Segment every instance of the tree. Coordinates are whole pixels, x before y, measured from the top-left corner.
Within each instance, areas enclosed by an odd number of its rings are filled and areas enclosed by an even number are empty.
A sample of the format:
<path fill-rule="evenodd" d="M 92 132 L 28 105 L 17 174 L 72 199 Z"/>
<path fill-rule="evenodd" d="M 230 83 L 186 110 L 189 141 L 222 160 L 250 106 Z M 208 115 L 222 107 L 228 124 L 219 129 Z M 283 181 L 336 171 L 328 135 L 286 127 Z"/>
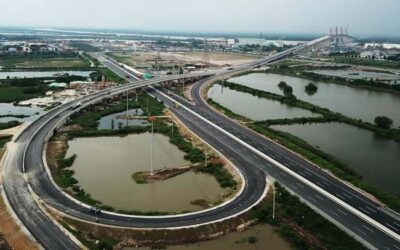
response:
<path fill-rule="evenodd" d="M 285 96 L 289 96 L 293 95 L 293 88 L 291 86 L 287 85 L 283 88 L 283 92 Z"/>
<path fill-rule="evenodd" d="M 279 82 L 278 86 L 281 90 L 282 89 L 287 86 L 286 82 L 282 81 L 280 82 Z"/>
<path fill-rule="evenodd" d="M 305 90 L 307 94 L 311 95 L 317 92 L 318 88 L 314 83 L 310 82 L 309 84 L 305 86 Z"/>
<path fill-rule="evenodd" d="M 374 119 L 375 124 L 380 128 L 387 129 L 388 129 L 392 126 L 393 122 L 393 120 L 385 116 L 379 116 Z"/>

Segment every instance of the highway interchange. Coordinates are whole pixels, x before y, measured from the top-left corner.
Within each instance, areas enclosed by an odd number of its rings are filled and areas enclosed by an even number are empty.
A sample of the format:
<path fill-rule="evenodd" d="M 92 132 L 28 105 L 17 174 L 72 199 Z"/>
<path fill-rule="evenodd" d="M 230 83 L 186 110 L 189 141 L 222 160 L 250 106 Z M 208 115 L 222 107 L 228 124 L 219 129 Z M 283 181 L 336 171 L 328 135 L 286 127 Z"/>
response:
<path fill-rule="evenodd" d="M 198 76 L 211 76 L 196 83 L 191 90 L 195 105 L 190 104 L 178 97 L 166 95 L 164 90 L 151 88 L 148 91 L 166 104 L 179 119 L 197 135 L 215 148 L 234 163 L 240 170 L 246 180 L 246 185 L 243 191 L 234 201 L 216 209 L 197 214 L 163 218 L 136 217 L 104 213 L 100 218 L 102 224 L 126 227 L 149 228 L 178 227 L 206 223 L 238 214 L 250 208 L 262 197 L 265 186 L 265 175 L 271 176 L 300 197 L 311 206 L 373 249 L 400 249 L 399 237 L 400 223 L 398 219 L 387 213 L 380 205 L 289 151 L 214 111 L 201 99 L 200 90 L 208 81 L 284 58 L 311 45 L 310 43 L 282 53 L 239 66 L 230 71 L 224 70 L 199 74 Z M 78 102 L 87 105 L 127 90 L 146 86 L 168 80 L 189 77 L 184 75 L 134 82 L 88 96 L 57 108 L 51 111 L 27 128 L 10 147 L 4 166 L 4 187 L 8 200 L 19 218 L 43 247 L 47 249 L 75 249 L 79 246 L 66 236 L 64 232 L 57 227 L 38 206 L 33 197 L 31 190 L 44 202 L 70 216 L 84 220 L 93 221 L 93 216 L 88 213 L 87 207 L 72 200 L 59 190 L 49 178 L 42 155 L 45 143 L 52 131 L 74 112 L 70 107 Z M 103 64 L 123 77 L 131 73 L 114 61 L 99 55 Z M 182 108 L 175 108 L 173 102 L 179 102 Z"/>

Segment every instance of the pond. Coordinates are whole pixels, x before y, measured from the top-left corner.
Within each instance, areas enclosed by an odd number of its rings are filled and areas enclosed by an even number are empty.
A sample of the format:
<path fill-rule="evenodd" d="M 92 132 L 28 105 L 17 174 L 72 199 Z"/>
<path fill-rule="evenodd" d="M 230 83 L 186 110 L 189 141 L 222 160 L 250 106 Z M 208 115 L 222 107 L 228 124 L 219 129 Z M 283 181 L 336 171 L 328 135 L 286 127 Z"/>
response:
<path fill-rule="evenodd" d="M 123 137 L 76 138 L 69 142 L 67 157 L 77 154 L 77 158 L 71 168 L 75 172 L 74 176 L 78 181 L 80 186 L 95 199 L 100 201 L 104 204 L 119 210 L 134 211 L 132 210 L 169 212 L 196 211 L 203 209 L 190 203 L 197 199 L 203 199 L 212 202 L 218 201 L 224 191 L 219 185 L 214 176 L 190 171 L 170 179 L 164 181 L 146 184 L 136 184 L 131 175 L 137 172 L 150 170 L 150 141 L 151 135 L 147 133 L 130 135 Z M 184 152 L 180 151 L 177 147 L 169 142 L 169 138 L 161 134 L 154 134 L 154 169 L 170 168 L 191 164 L 184 159 Z"/>
<path fill-rule="evenodd" d="M 399 81 L 396 83 L 400 83 L 400 75 L 388 73 L 367 71 L 355 70 L 348 69 L 346 70 L 322 70 L 310 71 L 312 72 L 323 75 L 338 77 L 341 77 L 351 79 L 360 79 L 371 80 L 369 79 L 378 80 L 391 81 L 392 84 L 394 80 L 395 81 Z"/>
<path fill-rule="evenodd" d="M 228 81 L 235 83 L 244 85 L 253 88 L 282 95 L 282 90 L 277 86 L 280 81 L 284 81 L 293 88 L 293 94 L 299 99 L 316 105 L 322 107 L 330 109 L 332 111 L 341 113 L 349 117 L 360 119 L 373 123 L 376 116 L 387 116 L 393 120 L 393 127 L 398 128 L 400 125 L 400 95 L 358 88 L 351 87 L 344 85 L 320 82 L 315 82 L 318 87 L 317 93 L 310 95 L 305 92 L 305 86 L 311 81 L 306 79 L 276 74 L 254 73 L 251 74 L 232 78 Z"/>
<path fill-rule="evenodd" d="M 99 121 L 98 129 L 100 130 L 109 129 L 113 129 L 117 130 L 121 127 L 134 126 L 145 126 L 149 125 L 149 122 L 145 119 L 126 119 L 126 115 L 129 117 L 139 117 L 143 115 L 143 111 L 140 109 L 132 109 L 130 110 L 117 113 L 116 113 L 102 117 Z"/>
<path fill-rule="evenodd" d="M 224 87 L 218 84 L 214 84 L 208 91 L 208 96 L 221 105 L 229 109 L 235 113 L 244 116 L 253 120 L 262 120 L 284 118 L 306 117 L 319 116 L 318 114 L 310 112 L 310 111 L 286 105 L 276 101 L 257 97 L 250 94 L 241 92 Z"/>
<path fill-rule="evenodd" d="M 27 121 L 29 122 L 33 121 L 39 117 L 39 116 L 45 112 L 43 109 L 37 106 L 26 107 L 16 106 L 10 103 L 0 103 L 0 122 L 6 122 L 10 121 L 15 120 L 23 122 Z M 17 118 L 13 116 L 15 115 L 20 115 L 29 116 L 22 118 Z M 6 117 L 1 117 L 3 116 L 8 116 Z"/>
<path fill-rule="evenodd" d="M 377 136 L 372 132 L 345 124 L 339 123 L 327 123 L 323 124 L 285 125 L 275 125 L 270 127 L 274 129 L 292 134 L 306 141 L 313 146 L 318 146 L 322 151 L 326 152 L 345 163 L 357 172 L 361 174 L 366 181 L 379 188 L 395 195 L 400 195 L 400 143 L 384 138 Z"/>

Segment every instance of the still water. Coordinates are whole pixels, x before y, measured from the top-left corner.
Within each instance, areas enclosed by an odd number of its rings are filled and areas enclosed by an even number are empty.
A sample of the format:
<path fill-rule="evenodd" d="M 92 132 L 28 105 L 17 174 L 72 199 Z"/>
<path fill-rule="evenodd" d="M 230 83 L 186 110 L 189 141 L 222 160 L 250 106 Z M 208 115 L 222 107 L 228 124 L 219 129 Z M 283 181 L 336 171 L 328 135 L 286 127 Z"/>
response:
<path fill-rule="evenodd" d="M 125 115 L 132 116 L 141 116 L 144 112 L 140 109 L 130 109 L 132 110 L 128 110 L 128 112 L 124 111 L 125 112 L 116 113 L 106 116 L 102 117 L 99 121 L 98 129 L 100 130 L 107 129 L 113 129 L 117 130 L 121 127 L 132 126 L 145 126 L 150 125 L 148 121 L 144 119 L 133 119 L 127 120 L 120 117 Z"/>
<path fill-rule="evenodd" d="M 400 95 L 351 87 L 337 84 L 320 82 L 315 82 L 318 87 L 317 93 L 310 95 L 305 92 L 305 86 L 311 81 L 309 80 L 276 74 L 255 73 L 247 75 L 233 78 L 228 81 L 277 94 L 282 94 L 282 90 L 277 86 L 280 81 L 284 81 L 289 85 L 293 87 L 293 93 L 297 98 L 321 107 L 327 108 L 335 112 L 341 113 L 347 116 L 359 119 L 373 123 L 375 117 L 385 115 L 393 120 L 393 127 L 398 128 L 400 125 Z"/>
<path fill-rule="evenodd" d="M 22 71 L 4 72 L 0 71 L 0 79 L 6 79 L 7 77 L 14 78 L 25 78 L 23 77 L 30 78 L 51 77 L 52 77 L 56 74 L 64 74 L 66 73 L 70 75 L 70 76 L 74 75 L 75 76 L 89 77 L 90 73 L 94 72 L 92 71 Z"/>
<path fill-rule="evenodd" d="M 276 250 L 287 250 L 291 249 L 290 245 L 274 231 L 273 227 L 269 225 L 263 224 L 265 225 L 258 225 L 252 228 L 242 232 L 235 232 L 227 235 L 218 239 L 213 240 L 204 242 L 200 242 L 196 244 L 180 245 L 167 247 L 168 250 L 227 250 L 269 250 L 267 249 Z M 149 250 L 152 248 L 146 247 L 140 248 L 122 248 L 125 250 L 131 250 L 135 249 L 144 250 Z M 257 238 L 257 240 L 254 244 L 249 243 L 249 238 L 253 236 Z"/>
<path fill-rule="evenodd" d="M 13 104 L 7 103 L 0 103 L 0 118 L 0 122 L 6 122 L 10 121 L 15 120 L 23 122 L 28 121 L 33 121 L 39 117 L 40 115 L 44 113 L 43 109 L 39 107 L 35 106 L 27 107 L 14 106 Z M 21 118 L 11 117 L 1 117 L 5 115 L 25 115 L 30 117 Z"/>
<path fill-rule="evenodd" d="M 379 72 L 371 72 L 367 71 L 355 70 L 345 69 L 347 70 L 321 70 L 311 71 L 318 74 L 331 76 L 347 78 L 352 79 L 363 79 L 368 80 L 372 79 L 377 80 L 377 79 L 391 81 L 399 81 L 400 84 L 400 75 L 387 73 Z"/>
<path fill-rule="evenodd" d="M 372 132 L 345 124 L 339 123 L 326 123 L 324 124 L 286 125 L 277 125 L 271 126 L 271 128 L 292 134 L 306 141 L 313 146 L 318 146 L 322 151 L 326 152 L 349 165 L 352 169 L 361 174 L 366 181 L 381 189 L 400 196 L 400 143 L 377 136 Z"/>
<path fill-rule="evenodd" d="M 166 212 L 181 212 L 187 210 L 194 211 L 201 210 L 201 207 L 189 204 L 193 200 L 202 199 L 212 202 L 218 201 L 220 196 L 225 191 L 219 185 L 214 176 L 200 173 L 188 172 L 165 181 L 148 184 L 137 184 L 131 177 L 134 172 L 150 170 L 150 133 L 131 135 L 123 137 L 113 137 L 79 138 L 69 141 L 69 147 L 67 153 L 67 158 L 76 153 L 77 157 L 71 169 L 75 171 L 74 177 L 78 180 L 81 187 L 95 199 L 101 201 L 104 205 L 108 205 L 121 210 L 159 211 Z M 158 169 L 181 166 L 191 164 L 184 159 L 184 153 L 174 145 L 170 143 L 168 137 L 160 134 L 154 134 L 154 169 Z"/>
<path fill-rule="evenodd" d="M 227 88 L 217 84 L 215 84 L 208 90 L 208 96 L 221 105 L 229 109 L 235 113 L 249 118 L 253 120 L 262 120 L 284 118 L 306 117 L 319 116 L 319 115 L 303 109 L 292 107 L 282 103 L 264 98 L 259 98 L 250 94 L 241 92 Z"/>

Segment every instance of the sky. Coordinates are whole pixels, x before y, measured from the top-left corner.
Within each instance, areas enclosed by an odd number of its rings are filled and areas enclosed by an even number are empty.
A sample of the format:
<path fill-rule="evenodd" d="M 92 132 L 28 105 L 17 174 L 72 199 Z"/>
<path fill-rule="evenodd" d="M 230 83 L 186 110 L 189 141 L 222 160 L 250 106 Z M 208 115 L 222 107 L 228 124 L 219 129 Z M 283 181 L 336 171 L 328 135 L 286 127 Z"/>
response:
<path fill-rule="evenodd" d="M 5 0 L 0 0 L 0 26 L 27 27 L 103 28 L 108 29 L 125 29 L 149 31 L 182 32 L 218 32 L 281 33 L 309 33 L 318 34 L 327 33 L 330 26 L 348 26 L 350 33 L 366 35 L 400 35 L 400 0 L 239 0 L 139 0 Z"/>

